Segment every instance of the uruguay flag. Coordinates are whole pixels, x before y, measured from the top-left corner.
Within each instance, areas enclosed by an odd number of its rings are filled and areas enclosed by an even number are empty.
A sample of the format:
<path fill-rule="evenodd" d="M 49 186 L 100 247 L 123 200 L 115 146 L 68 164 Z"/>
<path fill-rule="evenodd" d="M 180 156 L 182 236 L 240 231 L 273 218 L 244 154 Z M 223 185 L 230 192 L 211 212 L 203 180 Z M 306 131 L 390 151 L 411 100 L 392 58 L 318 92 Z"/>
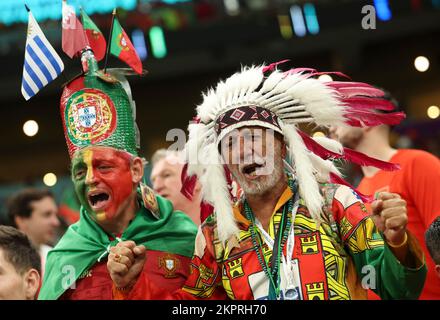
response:
<path fill-rule="evenodd" d="M 64 69 L 64 64 L 59 56 L 47 40 L 33 16 L 29 9 L 29 18 L 25 51 L 25 56 L 23 70 L 23 75 L 21 91 L 25 99 L 28 100 L 37 93 L 43 87 L 56 78 Z"/>

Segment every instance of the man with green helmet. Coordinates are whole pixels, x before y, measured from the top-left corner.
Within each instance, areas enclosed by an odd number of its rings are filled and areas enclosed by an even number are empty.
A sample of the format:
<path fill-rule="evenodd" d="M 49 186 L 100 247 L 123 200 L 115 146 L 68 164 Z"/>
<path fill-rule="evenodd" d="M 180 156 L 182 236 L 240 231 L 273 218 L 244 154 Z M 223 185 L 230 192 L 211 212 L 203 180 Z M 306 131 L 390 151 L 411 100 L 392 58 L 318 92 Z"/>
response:
<path fill-rule="evenodd" d="M 125 259 L 124 252 L 114 252 L 114 246 L 121 241 L 131 241 L 135 244 L 143 244 L 147 249 L 134 252 L 141 258 L 147 250 L 148 257 L 146 265 L 140 262 L 139 266 L 165 290 L 173 291 L 181 286 L 189 271 L 189 262 L 193 252 L 193 246 L 197 228 L 187 215 L 179 211 L 174 211 L 171 202 L 159 196 L 141 182 L 144 172 L 144 161 L 138 156 L 139 142 L 138 131 L 135 121 L 134 102 L 131 98 L 127 81 L 119 74 L 112 73 L 106 74 L 99 70 L 92 51 L 86 49 L 82 54 L 84 74 L 74 79 L 65 86 L 61 100 L 61 115 L 66 140 L 71 161 L 71 173 L 76 192 L 81 203 L 80 220 L 71 226 L 55 248 L 48 255 L 44 280 L 38 299 L 112 299 L 112 282 L 106 267 L 108 253 L 116 259 Z M 136 270 L 136 261 L 132 267 Z"/>

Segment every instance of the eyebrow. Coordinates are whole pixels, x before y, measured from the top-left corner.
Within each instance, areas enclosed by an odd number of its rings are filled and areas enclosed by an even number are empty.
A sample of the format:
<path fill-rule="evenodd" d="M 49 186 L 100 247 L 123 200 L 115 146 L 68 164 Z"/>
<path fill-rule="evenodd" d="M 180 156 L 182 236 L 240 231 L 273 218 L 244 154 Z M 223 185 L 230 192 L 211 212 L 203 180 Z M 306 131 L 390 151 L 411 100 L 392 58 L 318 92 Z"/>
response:
<path fill-rule="evenodd" d="M 163 175 L 169 173 L 173 173 L 173 171 L 167 168 L 168 169 L 164 169 L 159 172 L 155 175 L 155 177 Z"/>

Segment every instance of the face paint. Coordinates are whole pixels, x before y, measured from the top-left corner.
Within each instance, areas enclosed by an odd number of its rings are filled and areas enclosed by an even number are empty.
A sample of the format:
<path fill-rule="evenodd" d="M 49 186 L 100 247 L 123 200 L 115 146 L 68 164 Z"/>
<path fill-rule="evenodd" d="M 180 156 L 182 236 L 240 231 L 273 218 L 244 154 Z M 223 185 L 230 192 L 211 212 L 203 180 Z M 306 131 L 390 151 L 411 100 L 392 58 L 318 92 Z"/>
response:
<path fill-rule="evenodd" d="M 127 206 L 134 187 L 130 167 L 130 157 L 126 153 L 107 147 L 91 147 L 79 152 L 72 161 L 72 179 L 74 183 L 76 192 L 82 205 L 83 205 L 95 221 L 111 220 L 120 214 Z"/>

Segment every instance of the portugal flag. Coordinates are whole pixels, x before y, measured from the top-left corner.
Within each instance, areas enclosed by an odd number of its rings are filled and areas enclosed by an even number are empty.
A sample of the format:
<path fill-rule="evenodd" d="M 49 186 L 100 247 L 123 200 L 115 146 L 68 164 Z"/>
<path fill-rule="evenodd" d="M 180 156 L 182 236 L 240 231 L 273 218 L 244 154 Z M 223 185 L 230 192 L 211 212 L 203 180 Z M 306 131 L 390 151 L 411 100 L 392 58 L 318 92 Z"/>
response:
<path fill-rule="evenodd" d="M 94 53 L 96 60 L 99 61 L 103 59 L 105 55 L 106 47 L 106 42 L 104 37 L 102 33 L 95 24 L 85 12 L 84 10 L 81 10 L 81 13 L 83 25 L 89 44 Z"/>
<path fill-rule="evenodd" d="M 110 53 L 117 57 L 121 60 L 128 64 L 133 70 L 139 74 L 142 74 L 142 64 L 140 59 L 134 47 L 129 38 L 125 32 L 122 28 L 118 20 L 115 15 L 114 20 L 110 48 Z"/>

